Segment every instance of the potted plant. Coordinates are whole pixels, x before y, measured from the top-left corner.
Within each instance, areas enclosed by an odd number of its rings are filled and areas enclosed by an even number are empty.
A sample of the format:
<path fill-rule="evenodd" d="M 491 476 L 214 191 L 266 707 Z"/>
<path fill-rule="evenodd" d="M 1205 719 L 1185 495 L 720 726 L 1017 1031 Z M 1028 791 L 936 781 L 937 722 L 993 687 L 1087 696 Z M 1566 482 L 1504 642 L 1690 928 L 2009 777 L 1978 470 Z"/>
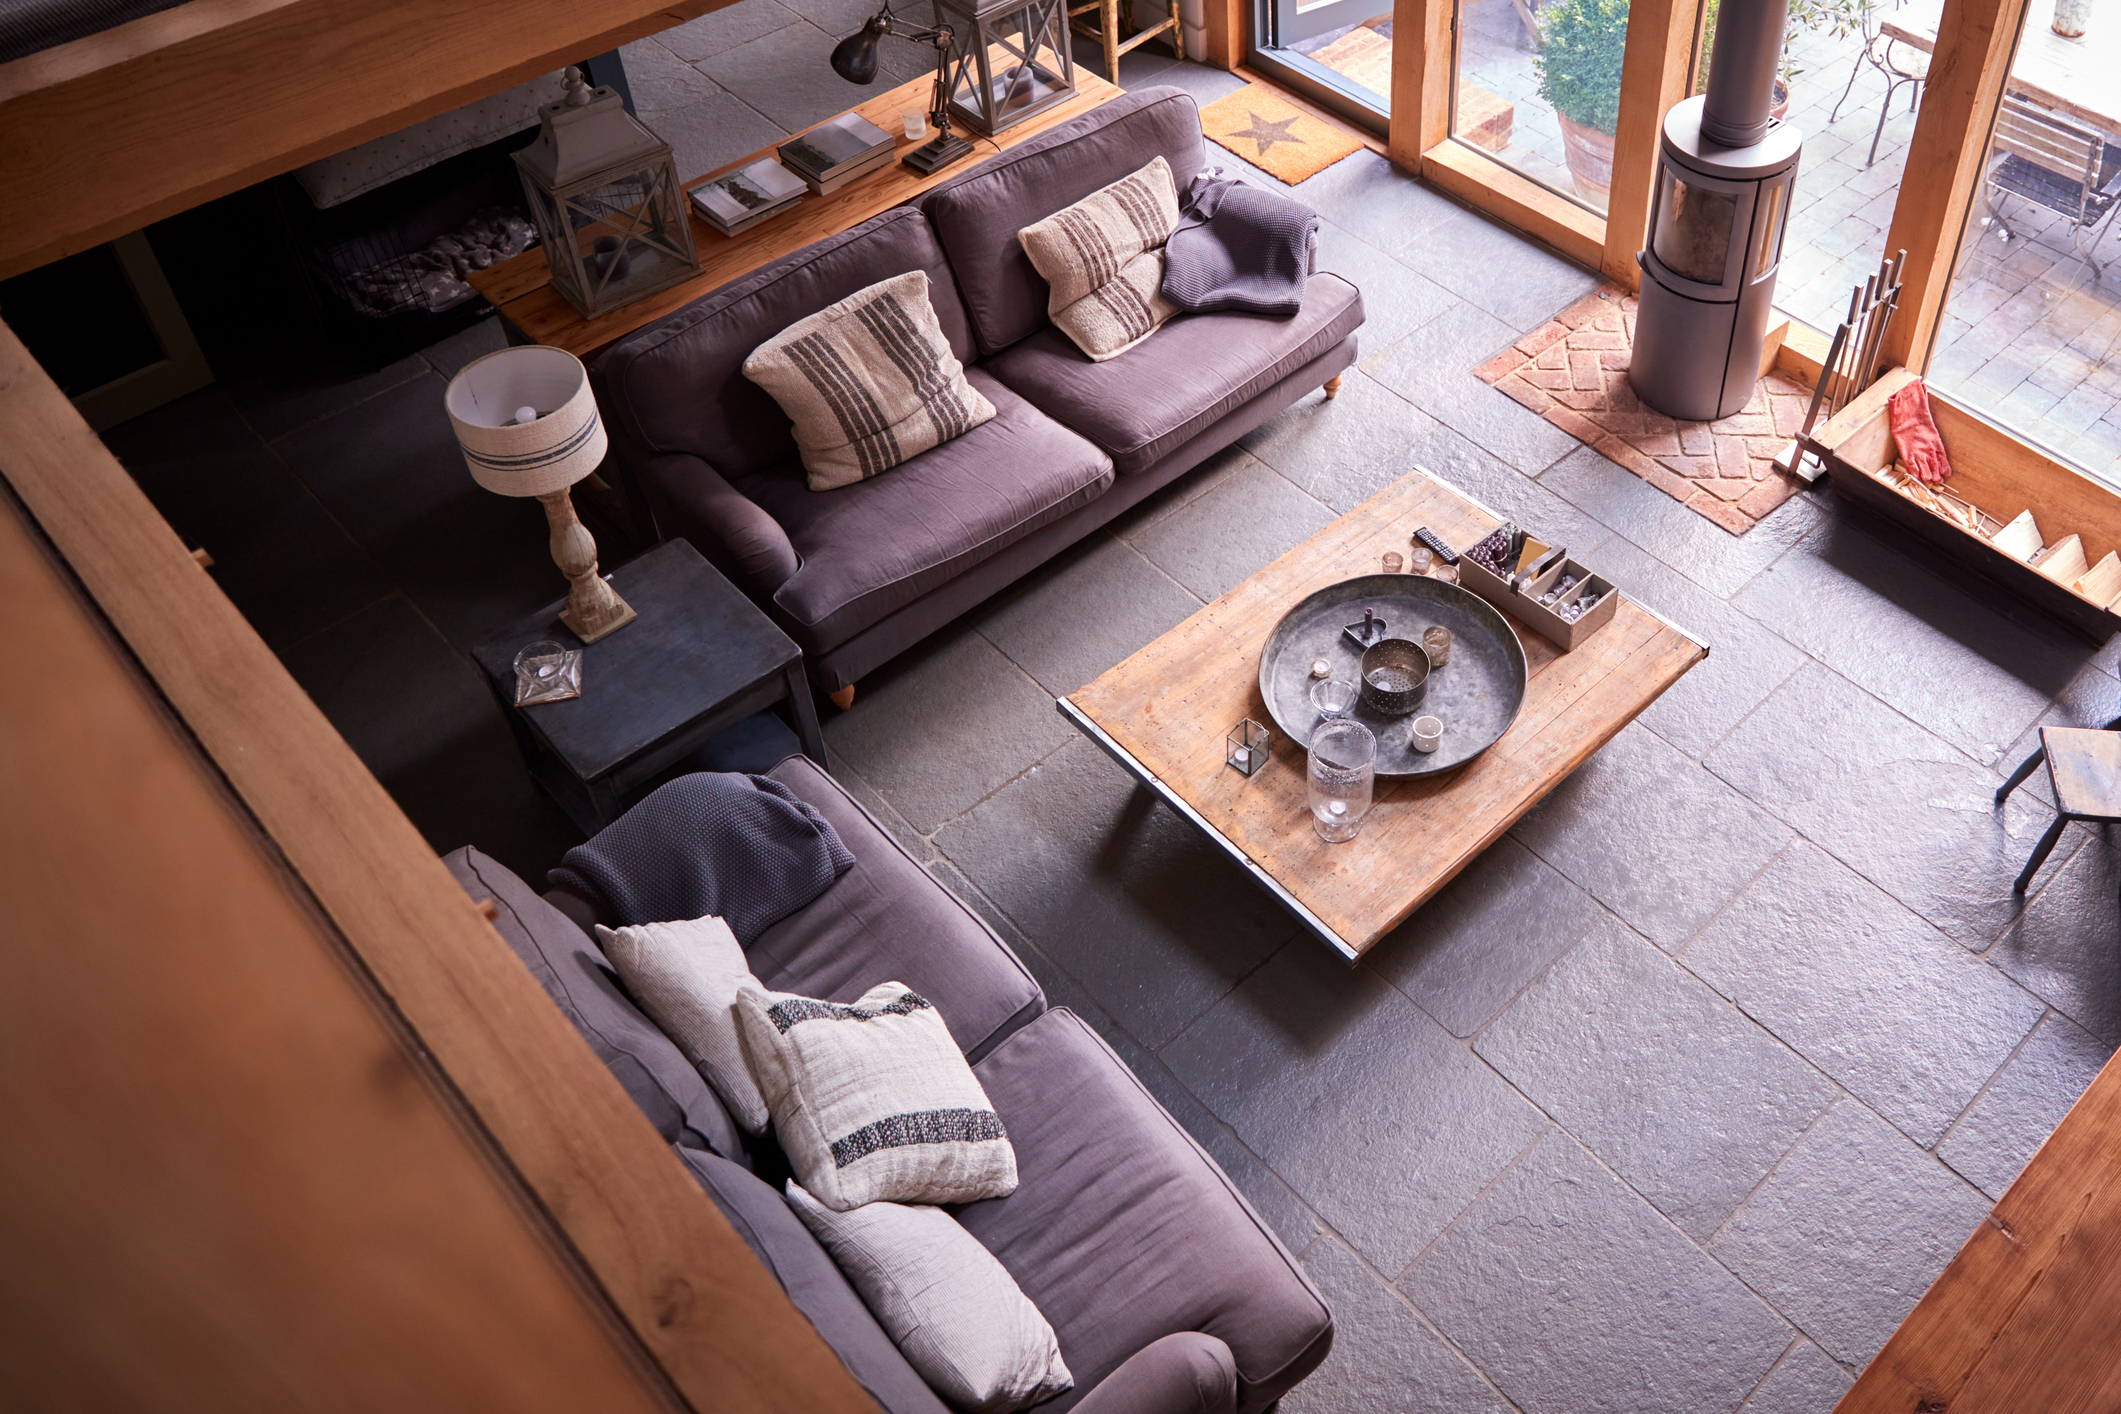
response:
<path fill-rule="evenodd" d="M 1537 62 L 1541 94 L 1559 115 L 1570 174 L 1579 194 L 1602 211 L 1608 204 L 1629 9 L 1628 0 L 1567 0 L 1543 17 L 1543 47 Z"/>

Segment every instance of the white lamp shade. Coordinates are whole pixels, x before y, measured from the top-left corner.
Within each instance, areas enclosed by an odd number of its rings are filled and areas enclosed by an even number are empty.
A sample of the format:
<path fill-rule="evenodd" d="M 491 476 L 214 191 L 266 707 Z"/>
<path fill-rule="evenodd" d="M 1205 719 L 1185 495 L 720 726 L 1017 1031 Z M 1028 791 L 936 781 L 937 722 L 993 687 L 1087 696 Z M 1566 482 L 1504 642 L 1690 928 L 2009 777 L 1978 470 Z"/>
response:
<path fill-rule="evenodd" d="M 470 472 L 480 485 L 499 494 L 522 497 L 544 495 L 570 486 L 595 470 L 605 456 L 608 442 L 582 362 L 563 350 L 542 345 L 507 348 L 480 358 L 462 369 L 448 386 L 444 401 Z M 517 411 L 527 406 L 538 413 L 536 421 L 518 425 Z"/>

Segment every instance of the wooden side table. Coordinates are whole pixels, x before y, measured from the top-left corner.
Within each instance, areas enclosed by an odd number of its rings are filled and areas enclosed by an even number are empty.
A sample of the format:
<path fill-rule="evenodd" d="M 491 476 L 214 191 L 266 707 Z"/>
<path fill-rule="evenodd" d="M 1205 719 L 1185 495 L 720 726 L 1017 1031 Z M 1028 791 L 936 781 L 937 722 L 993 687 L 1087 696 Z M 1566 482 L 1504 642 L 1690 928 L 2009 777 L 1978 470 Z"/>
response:
<path fill-rule="evenodd" d="M 635 793 L 719 732 L 785 699 L 791 702 L 799 740 L 808 757 L 830 770 L 799 647 L 685 541 L 672 539 L 612 571 L 609 581 L 638 612 L 635 622 L 584 649 L 582 695 L 574 700 L 516 708 L 514 660 L 521 648 L 547 638 L 577 647 L 580 642 L 557 620 L 563 599 L 477 644 L 472 651 L 500 702 L 535 775 L 583 831 L 592 833 L 620 815 Z"/>

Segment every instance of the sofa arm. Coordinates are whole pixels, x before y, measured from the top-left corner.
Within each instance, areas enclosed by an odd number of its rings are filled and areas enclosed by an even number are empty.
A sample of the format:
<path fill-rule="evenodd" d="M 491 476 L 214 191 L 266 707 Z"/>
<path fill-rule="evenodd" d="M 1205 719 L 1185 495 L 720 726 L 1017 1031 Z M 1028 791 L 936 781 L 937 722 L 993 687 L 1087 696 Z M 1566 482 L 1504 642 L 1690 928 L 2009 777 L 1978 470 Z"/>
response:
<path fill-rule="evenodd" d="M 1074 1405 L 1071 1414 L 1233 1414 L 1237 1400 L 1237 1378 L 1233 1354 L 1221 1339 L 1199 1332 L 1182 1332 L 1162 1337 L 1129 1358 Z"/>
<path fill-rule="evenodd" d="M 664 535 L 684 535 L 712 559 L 717 545 L 760 590 L 771 593 L 795 573 L 801 562 L 785 531 L 767 512 L 729 485 L 708 463 L 690 454 L 668 453 L 649 458 L 638 471 L 665 520 Z"/>

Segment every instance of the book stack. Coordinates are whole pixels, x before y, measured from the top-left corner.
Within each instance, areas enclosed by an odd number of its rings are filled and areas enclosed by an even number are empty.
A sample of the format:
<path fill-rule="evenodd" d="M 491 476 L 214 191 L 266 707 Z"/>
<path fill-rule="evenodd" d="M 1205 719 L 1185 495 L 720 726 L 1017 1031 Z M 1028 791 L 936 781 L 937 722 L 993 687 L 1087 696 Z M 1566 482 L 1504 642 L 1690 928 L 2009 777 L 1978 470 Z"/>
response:
<path fill-rule="evenodd" d="M 891 162 L 895 148 L 889 133 L 851 111 L 782 144 L 778 150 L 782 164 L 806 183 L 810 192 L 827 197 L 848 183 Z"/>
<path fill-rule="evenodd" d="M 724 236 L 732 236 L 783 211 L 810 190 L 802 179 L 769 157 L 695 187 L 689 192 L 695 211 Z"/>

